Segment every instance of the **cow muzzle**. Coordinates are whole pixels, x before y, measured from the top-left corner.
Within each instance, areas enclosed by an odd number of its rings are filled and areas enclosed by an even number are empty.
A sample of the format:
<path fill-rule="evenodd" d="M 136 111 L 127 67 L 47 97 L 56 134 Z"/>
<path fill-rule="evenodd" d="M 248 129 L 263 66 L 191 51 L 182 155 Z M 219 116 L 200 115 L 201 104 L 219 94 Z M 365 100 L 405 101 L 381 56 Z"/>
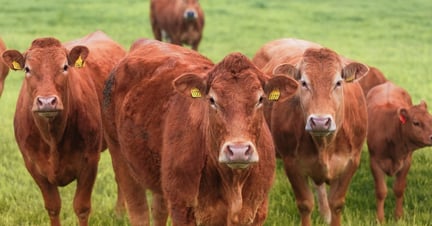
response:
<path fill-rule="evenodd" d="M 39 116 L 49 118 L 55 117 L 59 112 L 63 110 L 63 109 L 62 105 L 57 96 L 39 96 L 37 97 L 36 97 L 34 102 L 32 111 L 37 113 Z"/>
<path fill-rule="evenodd" d="M 250 142 L 226 142 L 223 146 L 220 152 L 219 157 L 219 162 L 226 164 L 231 168 L 238 169 L 242 169 L 247 168 L 250 164 L 258 162 L 259 158 L 255 145 Z"/>
<path fill-rule="evenodd" d="M 189 20 L 193 20 L 197 19 L 198 15 L 196 11 L 193 9 L 189 9 L 185 10 L 183 17 L 184 15 L 184 19 Z"/>
<path fill-rule="evenodd" d="M 336 128 L 335 120 L 334 120 L 332 116 L 327 114 L 323 115 L 317 115 L 311 114 L 308 118 L 306 122 L 305 130 L 311 134 L 313 136 L 326 136 L 335 132 Z"/>

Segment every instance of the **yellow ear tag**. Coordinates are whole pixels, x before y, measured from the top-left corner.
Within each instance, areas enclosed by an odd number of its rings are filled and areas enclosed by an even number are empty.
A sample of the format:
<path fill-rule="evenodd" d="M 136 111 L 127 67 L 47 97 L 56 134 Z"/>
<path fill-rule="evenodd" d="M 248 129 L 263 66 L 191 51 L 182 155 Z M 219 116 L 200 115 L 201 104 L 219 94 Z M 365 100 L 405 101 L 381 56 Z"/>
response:
<path fill-rule="evenodd" d="M 270 101 L 277 101 L 280 97 L 280 91 L 277 89 L 275 89 L 271 91 L 268 98 Z"/>
<path fill-rule="evenodd" d="M 345 82 L 349 82 L 347 83 L 352 82 L 353 82 L 355 78 L 355 76 L 353 75 L 351 76 L 346 78 L 345 81 Z"/>
<path fill-rule="evenodd" d="M 12 61 L 12 63 L 13 69 L 17 70 L 21 70 L 22 69 L 20 64 L 16 61 Z"/>
<path fill-rule="evenodd" d="M 200 90 L 197 88 L 192 88 L 191 91 L 191 96 L 194 98 L 200 98 L 202 96 Z"/>
<path fill-rule="evenodd" d="M 75 63 L 75 67 L 79 68 L 83 67 L 83 61 L 81 57 L 82 56 L 79 56 Z"/>

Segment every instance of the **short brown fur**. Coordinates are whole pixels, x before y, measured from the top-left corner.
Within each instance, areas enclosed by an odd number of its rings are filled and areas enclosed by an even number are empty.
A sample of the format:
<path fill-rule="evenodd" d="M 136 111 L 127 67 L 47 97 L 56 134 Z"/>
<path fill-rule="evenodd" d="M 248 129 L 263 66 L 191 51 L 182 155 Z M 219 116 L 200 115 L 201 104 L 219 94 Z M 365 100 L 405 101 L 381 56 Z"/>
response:
<path fill-rule="evenodd" d="M 370 123 L 368 130 L 367 143 L 370 155 L 370 165 L 372 173 L 374 177 L 377 209 L 377 218 L 379 222 L 384 222 L 384 203 L 387 193 L 386 176 L 396 177 L 394 181 L 393 188 L 394 194 L 396 198 L 396 204 L 394 215 L 395 219 L 400 219 L 403 215 L 403 205 L 404 193 L 407 183 L 406 178 L 411 165 L 413 152 L 423 147 L 432 145 L 432 115 L 428 112 L 426 103 L 422 101 L 419 105 L 413 105 L 410 96 L 407 91 L 397 86 L 390 82 L 386 82 L 371 89 L 367 95 L 368 115 Z"/>
<path fill-rule="evenodd" d="M 0 96 L 2 95 L 4 87 L 5 80 L 9 72 L 9 68 L 1 59 L 0 64 Z M 4 51 L 6 50 L 6 46 L 3 40 L 0 37 L 0 55 Z"/>

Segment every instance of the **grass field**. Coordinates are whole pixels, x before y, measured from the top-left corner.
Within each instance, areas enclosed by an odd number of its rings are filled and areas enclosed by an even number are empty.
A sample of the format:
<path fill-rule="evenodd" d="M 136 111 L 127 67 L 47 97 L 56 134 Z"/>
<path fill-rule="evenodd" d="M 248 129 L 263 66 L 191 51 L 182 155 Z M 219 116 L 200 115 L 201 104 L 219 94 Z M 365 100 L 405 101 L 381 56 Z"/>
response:
<path fill-rule="evenodd" d="M 415 103 L 423 99 L 432 102 L 432 0 L 403 1 L 399 0 L 353 0 L 339 1 L 335 0 L 319 1 L 252 0 L 244 1 L 218 0 L 201 0 L 206 16 L 204 37 L 199 48 L 200 52 L 217 62 L 230 52 L 239 51 L 251 57 L 259 47 L 268 41 L 284 37 L 293 37 L 314 41 L 331 48 L 343 55 L 380 68 L 387 77 L 410 92 Z M 73 40 L 97 29 L 101 29 L 126 48 L 136 39 L 142 37 L 152 37 L 148 14 L 149 0 L 136 0 L 118 1 L 108 0 L 76 1 L 52 0 L 38 1 L 22 0 L 3 2 L 0 17 L 0 35 L 10 48 L 22 51 L 28 48 L 32 40 L 38 37 L 54 36 L 63 41 Z M 17 97 L 24 74 L 20 72 L 11 72 L 7 79 L 4 93 L 0 100 L 0 225 L 49 225 L 48 216 L 44 208 L 40 191 L 26 170 L 14 139 L 12 122 Z M 405 196 L 405 218 L 397 223 L 392 220 L 394 201 L 390 186 L 386 209 L 387 225 L 432 225 L 432 180 L 430 176 L 432 157 L 431 148 L 426 148 L 415 153 Z M 361 167 L 352 180 L 343 216 L 343 225 L 375 225 L 375 203 L 372 177 L 368 167 L 368 155 L 365 147 L 362 157 Z M 105 151 L 101 159 L 98 176 L 92 198 L 93 206 L 90 225 L 128 225 L 128 218 L 116 219 L 113 213 L 116 191 L 109 154 Z M 266 225 L 298 225 L 300 221 L 290 186 L 279 162 L 277 170 L 277 179 L 271 194 L 270 209 Z M 63 225 L 78 225 L 72 209 L 72 200 L 75 183 L 61 189 L 63 203 L 61 217 Z M 313 215 L 314 224 L 323 225 L 316 211 Z"/>

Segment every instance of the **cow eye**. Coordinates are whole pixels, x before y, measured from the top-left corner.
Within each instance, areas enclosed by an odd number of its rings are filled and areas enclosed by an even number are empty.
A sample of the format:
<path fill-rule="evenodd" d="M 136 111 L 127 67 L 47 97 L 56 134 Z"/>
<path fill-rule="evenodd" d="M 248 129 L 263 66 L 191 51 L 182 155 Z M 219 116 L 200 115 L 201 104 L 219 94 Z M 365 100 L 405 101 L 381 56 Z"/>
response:
<path fill-rule="evenodd" d="M 217 108 L 216 103 L 213 97 L 210 97 L 209 100 L 211 107 L 215 109 Z"/>
<path fill-rule="evenodd" d="M 416 121 L 413 121 L 413 125 L 416 126 L 420 126 L 420 122 Z"/>
<path fill-rule="evenodd" d="M 335 87 L 336 88 L 343 86 L 342 85 L 342 81 L 340 80 L 336 82 Z"/>
<path fill-rule="evenodd" d="M 307 89 L 308 89 L 308 85 L 306 81 L 302 80 L 301 82 L 300 80 L 300 83 L 302 87 L 302 88 Z"/>
<path fill-rule="evenodd" d="M 259 107 L 263 104 L 264 97 L 262 96 L 260 96 L 256 106 Z"/>
<path fill-rule="evenodd" d="M 63 67 L 63 70 L 66 72 L 68 69 L 68 65 L 66 63 Z"/>
<path fill-rule="evenodd" d="M 30 73 L 30 68 L 27 66 L 26 65 L 24 69 L 25 73 Z"/>

